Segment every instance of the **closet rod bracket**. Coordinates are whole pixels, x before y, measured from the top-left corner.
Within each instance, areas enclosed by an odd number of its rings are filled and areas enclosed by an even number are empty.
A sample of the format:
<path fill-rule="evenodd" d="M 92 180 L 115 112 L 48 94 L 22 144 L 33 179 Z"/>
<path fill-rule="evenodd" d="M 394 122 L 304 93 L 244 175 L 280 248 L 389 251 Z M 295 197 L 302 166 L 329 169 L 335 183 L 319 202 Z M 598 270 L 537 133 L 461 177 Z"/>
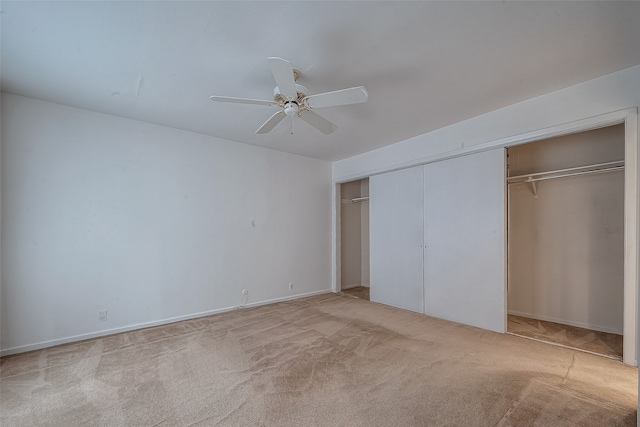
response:
<path fill-rule="evenodd" d="M 530 177 L 525 181 L 531 184 L 533 196 L 537 199 L 538 197 L 536 182 L 533 178 L 534 177 Z"/>

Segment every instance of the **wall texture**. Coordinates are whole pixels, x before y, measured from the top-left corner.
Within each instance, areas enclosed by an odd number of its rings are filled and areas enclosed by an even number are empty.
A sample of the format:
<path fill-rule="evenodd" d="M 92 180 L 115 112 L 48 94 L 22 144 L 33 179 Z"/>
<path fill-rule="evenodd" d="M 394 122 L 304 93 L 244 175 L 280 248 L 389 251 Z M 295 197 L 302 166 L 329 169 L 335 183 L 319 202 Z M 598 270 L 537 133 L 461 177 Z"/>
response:
<path fill-rule="evenodd" d="M 241 289 L 248 289 L 248 304 L 322 292 L 330 290 L 331 170 L 330 163 L 159 126 L 2 93 L 2 264 L 1 349 L 7 353 L 229 309 L 246 303 Z M 108 310 L 108 322 L 97 323 L 97 311 Z M 290 292 L 288 282 L 295 283 Z"/>

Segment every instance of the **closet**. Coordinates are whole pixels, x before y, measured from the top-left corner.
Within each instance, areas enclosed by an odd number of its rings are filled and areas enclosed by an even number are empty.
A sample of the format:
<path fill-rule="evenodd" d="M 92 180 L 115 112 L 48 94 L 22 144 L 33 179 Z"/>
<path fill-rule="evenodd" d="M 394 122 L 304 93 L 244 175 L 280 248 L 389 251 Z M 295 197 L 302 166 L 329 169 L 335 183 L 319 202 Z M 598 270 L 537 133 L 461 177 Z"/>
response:
<path fill-rule="evenodd" d="M 370 285 L 372 301 L 499 332 L 506 332 L 515 316 L 532 320 L 536 332 L 552 330 L 540 322 L 550 322 L 599 333 L 606 333 L 616 339 L 617 357 L 635 365 L 635 328 L 637 287 L 635 249 L 636 199 L 636 146 L 632 126 L 619 124 L 503 148 L 498 148 L 375 175 L 369 178 L 370 262 Z M 573 335 L 573 330 L 565 328 L 558 337 Z M 582 341 L 596 341 L 584 334 Z"/>
<path fill-rule="evenodd" d="M 365 179 L 340 184 L 340 191 L 341 207 L 340 211 L 341 255 L 341 289 L 345 290 L 361 286 L 369 287 L 369 189 L 369 180 Z"/>
<path fill-rule="evenodd" d="M 624 125 L 617 125 L 516 146 L 508 148 L 508 194 L 509 200 L 508 227 L 508 296 L 509 330 L 513 332 L 531 319 L 613 334 L 619 336 L 618 357 L 622 357 L 624 298 L 624 172 L 625 146 Z M 530 332 L 537 333 L 536 338 L 572 345 L 566 331 L 554 334 L 560 338 L 554 338 L 542 333 L 556 326 L 536 322 Z M 519 324 L 515 315 L 524 318 Z"/>
<path fill-rule="evenodd" d="M 506 271 L 505 248 L 505 153 L 503 148 L 487 151 L 378 175 L 370 177 L 370 242 L 371 264 L 371 300 L 425 314 L 500 332 L 505 332 L 505 289 Z"/>

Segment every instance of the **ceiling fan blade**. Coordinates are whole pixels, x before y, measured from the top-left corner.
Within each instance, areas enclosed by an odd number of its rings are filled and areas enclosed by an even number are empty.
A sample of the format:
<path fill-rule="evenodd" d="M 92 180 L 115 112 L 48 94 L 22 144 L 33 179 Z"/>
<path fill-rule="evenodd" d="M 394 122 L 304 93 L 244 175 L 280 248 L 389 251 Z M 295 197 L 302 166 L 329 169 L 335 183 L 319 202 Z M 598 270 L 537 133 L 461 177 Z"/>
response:
<path fill-rule="evenodd" d="M 368 92 L 364 86 L 360 86 L 347 89 L 307 96 L 305 99 L 310 108 L 317 108 L 353 104 L 365 102 L 368 98 Z"/>
<path fill-rule="evenodd" d="M 297 93 L 293 69 L 291 63 L 281 58 L 275 57 L 269 57 L 268 61 L 277 86 L 279 89 L 281 94 L 288 98 L 293 99 L 297 99 Z"/>
<path fill-rule="evenodd" d="M 209 98 L 213 101 L 219 102 L 236 103 L 247 104 L 266 105 L 271 106 L 276 104 L 272 101 L 260 100 L 241 98 L 228 97 L 220 96 L 212 96 Z"/>
<path fill-rule="evenodd" d="M 300 118 L 318 130 L 325 134 L 329 134 L 333 132 L 337 129 L 337 126 L 331 122 L 316 113 L 312 111 L 306 111 L 300 115 Z"/>
<path fill-rule="evenodd" d="M 256 132 L 256 134 L 264 134 L 270 132 L 286 115 L 284 111 L 280 110 L 270 117 Z"/>

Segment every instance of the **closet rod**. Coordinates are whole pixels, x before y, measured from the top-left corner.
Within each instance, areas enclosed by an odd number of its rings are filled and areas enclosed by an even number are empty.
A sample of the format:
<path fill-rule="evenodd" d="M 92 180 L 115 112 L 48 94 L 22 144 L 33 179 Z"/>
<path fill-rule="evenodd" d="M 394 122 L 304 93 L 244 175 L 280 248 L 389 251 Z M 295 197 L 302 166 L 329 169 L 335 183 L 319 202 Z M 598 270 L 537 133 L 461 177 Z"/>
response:
<path fill-rule="evenodd" d="M 352 204 L 353 203 L 360 202 L 364 202 L 369 200 L 369 197 L 367 196 L 363 197 L 355 198 L 351 199 Z"/>
<path fill-rule="evenodd" d="M 366 197 L 361 197 L 350 199 L 341 199 L 341 203 L 361 203 L 368 202 L 369 198 L 368 196 Z"/>
<path fill-rule="evenodd" d="M 506 178 L 508 182 L 511 183 L 534 182 L 534 181 L 551 179 L 586 174 L 612 171 L 624 169 L 624 161 L 615 161 L 613 162 L 609 162 L 585 166 L 563 169 L 552 171 L 542 172 L 515 176 Z M 599 169 L 592 169 L 594 168 L 601 168 Z"/>
<path fill-rule="evenodd" d="M 541 181 L 567 177 L 601 173 L 617 171 L 623 171 L 625 166 L 619 166 L 613 167 L 579 172 L 567 173 L 558 175 L 546 176 L 535 178 L 530 176 L 526 179 L 521 179 L 520 181 L 510 182 L 507 184 L 533 183 L 539 181 Z M 523 176 L 519 178 L 524 178 Z"/>

